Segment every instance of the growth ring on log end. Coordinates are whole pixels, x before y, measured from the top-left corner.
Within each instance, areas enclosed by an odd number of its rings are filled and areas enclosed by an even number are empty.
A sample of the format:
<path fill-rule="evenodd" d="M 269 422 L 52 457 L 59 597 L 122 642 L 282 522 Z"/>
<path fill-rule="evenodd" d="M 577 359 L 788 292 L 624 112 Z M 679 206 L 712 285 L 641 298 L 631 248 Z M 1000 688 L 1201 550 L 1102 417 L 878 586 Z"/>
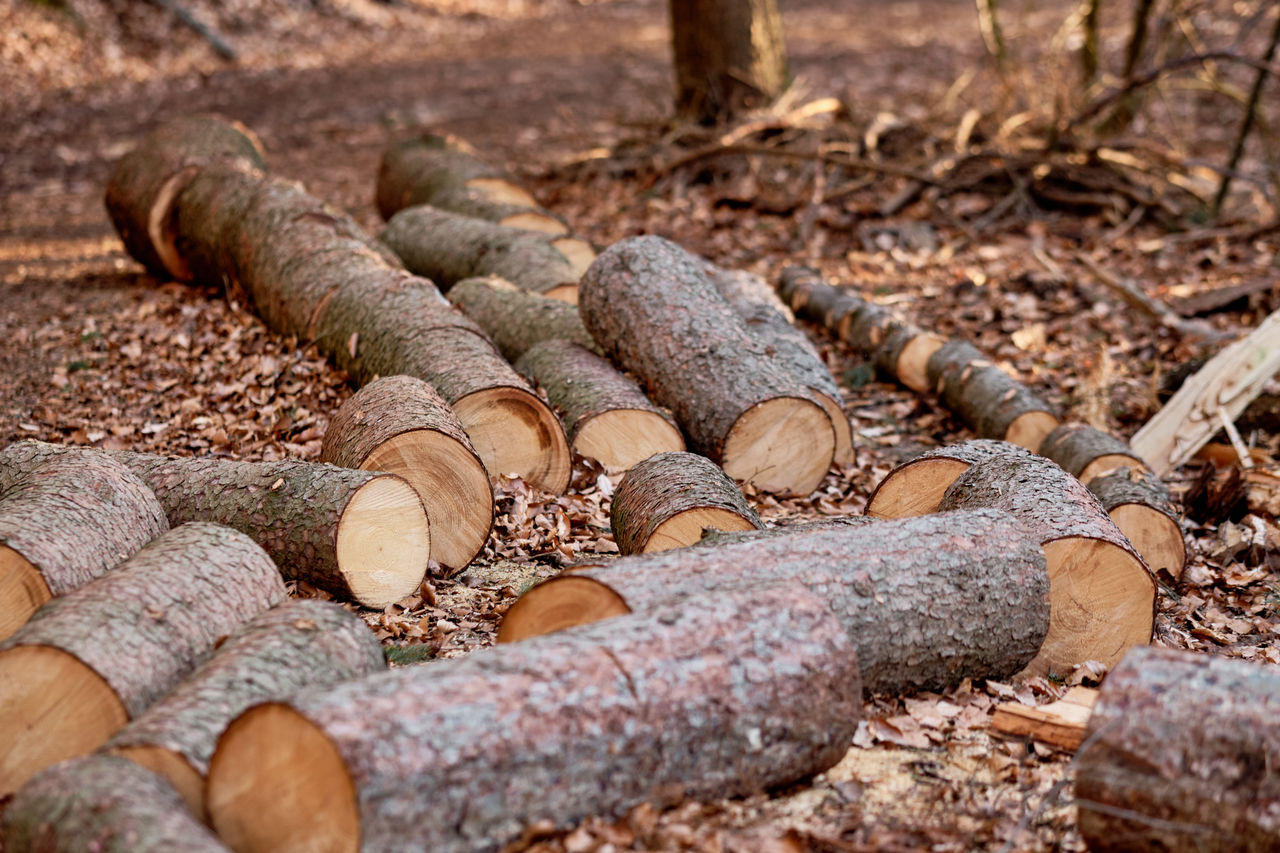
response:
<path fill-rule="evenodd" d="M 517 474 L 530 483 L 550 492 L 563 493 L 569 484 L 572 463 L 568 442 L 559 420 L 551 409 L 530 391 L 510 386 L 499 386 L 478 391 L 454 401 L 452 405 L 492 479 L 502 475 Z"/>
<path fill-rule="evenodd" d="M 835 451 L 835 433 L 828 411 L 816 402 L 801 398 L 779 397 L 763 401 L 747 410 L 733 423 L 724 442 L 722 456 L 722 469 L 732 478 L 770 492 L 808 494 L 817 488 L 831 466 Z"/>
<path fill-rule="evenodd" d="M 890 519 L 917 516 L 935 512 L 946 490 L 972 465 L 1001 454 L 1030 455 L 1028 450 L 1010 442 L 988 439 L 973 439 L 959 444 L 933 449 L 892 469 L 876 487 L 869 498 L 865 511 L 866 516 Z"/>
<path fill-rule="evenodd" d="M 425 577 L 431 540 L 428 521 L 421 499 L 411 485 L 398 476 L 377 476 L 363 485 L 347 505 L 336 530 L 336 548 L 337 564 L 354 598 L 366 606 L 376 608 L 383 607 L 413 592 Z"/>
<path fill-rule="evenodd" d="M 633 612 L 621 595 L 605 584 L 592 578 L 568 573 L 551 579 L 531 588 L 515 601 L 504 616 L 496 638 L 496 643 L 510 643 Z"/>

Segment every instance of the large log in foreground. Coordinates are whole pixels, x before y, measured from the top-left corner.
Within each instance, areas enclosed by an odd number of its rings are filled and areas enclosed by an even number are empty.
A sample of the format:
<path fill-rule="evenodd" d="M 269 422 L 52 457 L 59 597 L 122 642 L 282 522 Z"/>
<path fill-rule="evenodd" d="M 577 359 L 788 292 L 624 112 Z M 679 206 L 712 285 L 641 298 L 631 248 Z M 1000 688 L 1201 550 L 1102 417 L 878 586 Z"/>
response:
<path fill-rule="evenodd" d="M 655 401 L 673 411 L 695 450 L 718 462 L 729 476 L 769 491 L 807 493 L 818 485 L 833 461 L 835 438 L 830 417 L 802 383 L 775 361 L 707 277 L 701 261 L 670 241 L 652 236 L 622 240 L 601 253 L 582 278 L 580 310 L 584 324 L 613 360 L 642 379 Z"/>
<path fill-rule="evenodd" d="M 1048 405 L 986 358 L 970 344 L 961 340 L 952 340 L 940 348 L 928 359 L 927 372 L 930 384 L 939 395 L 944 405 L 973 428 L 978 437 L 1004 440 L 1036 452 L 1044 438 L 1059 426 L 1059 422 Z"/>
<path fill-rule="evenodd" d="M 1132 649 L 1104 681 L 1075 764 L 1075 790 L 1081 834 L 1093 851 L 1245 851 L 1259 853 L 1280 849 L 1280 730 L 1275 724 L 1280 711 L 1280 672 L 1275 667 L 1153 647 Z"/>
<path fill-rule="evenodd" d="M 212 759 L 207 792 L 212 825 L 237 851 L 432 851 L 438 853 L 494 851 L 539 819 L 562 826 L 590 814 L 619 815 L 639 803 L 745 795 L 805 777 L 834 765 L 846 752 L 862 709 L 856 655 L 825 604 L 802 590 L 737 591 L 685 602 L 664 612 L 631 616 L 427 666 L 409 667 L 250 709 L 229 726 Z"/>
<path fill-rule="evenodd" d="M 854 642 L 867 691 L 895 693 L 918 689 L 945 689 L 967 678 L 1005 678 L 1023 669 L 1036 655 L 1050 627 L 1049 581 L 1041 548 L 1028 529 L 1004 512 L 985 510 L 852 525 L 712 535 L 707 544 L 657 554 L 626 557 L 598 566 L 567 573 L 533 587 L 511 606 L 500 628 L 498 642 L 512 642 L 623 614 L 660 611 L 687 597 L 777 586 L 804 586 L 831 607 Z"/>
<path fill-rule="evenodd" d="M 989 439 L 972 439 L 961 443 L 930 450 L 893 468 L 875 488 L 869 498 L 865 511 L 866 515 L 878 518 L 901 518 L 935 512 L 949 486 L 972 465 L 1005 454 L 1028 456 L 1030 452 L 1019 446 L 1008 442 Z"/>
<path fill-rule="evenodd" d="M 0 740 L 7 748 L 0 756 L 0 797 L 13 791 L 35 772 L 57 761 L 94 750 L 127 721 L 141 713 L 190 671 L 220 638 L 233 632 L 241 623 L 286 598 L 280 574 L 266 553 L 244 534 L 214 524 L 194 523 L 173 528 L 108 574 L 45 605 L 30 622 L 0 646 Z"/>

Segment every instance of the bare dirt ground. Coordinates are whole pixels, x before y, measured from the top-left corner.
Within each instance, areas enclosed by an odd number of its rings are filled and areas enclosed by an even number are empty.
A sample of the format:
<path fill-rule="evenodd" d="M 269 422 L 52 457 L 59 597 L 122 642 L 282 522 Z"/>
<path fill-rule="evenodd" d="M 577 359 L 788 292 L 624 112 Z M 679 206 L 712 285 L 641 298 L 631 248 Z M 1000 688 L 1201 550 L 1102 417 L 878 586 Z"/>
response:
<path fill-rule="evenodd" d="M 835 125 L 775 112 L 747 141 L 785 141 L 814 154 L 845 130 L 876 168 L 825 168 L 820 158 L 712 154 L 669 169 L 717 134 L 669 123 L 671 81 L 664 4 L 650 0 L 589 3 L 477 0 L 385 4 L 358 2 L 191 3 L 241 54 L 232 64 L 151 3 L 0 1 L 0 443 L 25 438 L 183 454 L 316 458 L 327 418 L 351 392 L 345 378 L 308 347 L 271 335 L 246 307 L 218 289 L 155 281 L 125 254 L 103 211 L 101 196 L 111 162 L 158 122 L 185 112 L 216 111 L 243 121 L 262 136 L 273 168 L 377 228 L 371 199 L 377 159 L 385 142 L 420 129 L 456 133 L 524 179 L 540 199 L 600 246 L 636 233 L 662 233 L 721 263 L 775 276 L 785 263 L 804 262 L 944 334 L 963 334 L 1068 415 L 1128 436 L 1157 410 L 1164 378 L 1213 348 L 1128 308 L 1091 276 L 1082 256 L 1171 303 L 1277 275 L 1277 231 L 1227 238 L 1169 239 L 1169 226 L 1151 222 L 1160 202 L 1130 204 L 1109 191 L 1055 205 L 1014 179 L 1008 189 L 918 193 L 888 217 L 881 206 L 909 183 L 901 173 L 951 151 L 968 110 L 977 110 L 972 139 L 1017 149 L 1018 128 L 1040 121 L 1054 96 L 1022 81 L 997 85 L 969 2 L 958 0 L 783 4 L 793 71 L 801 82 L 789 105 L 833 95 L 845 105 Z M 993 735 L 986 725 L 998 700 L 1050 701 L 1067 686 L 1042 680 L 1020 685 L 968 684 L 943 696 L 874 697 L 855 747 L 838 767 L 796 788 L 742 801 L 685 804 L 661 813 L 644 806 L 620 821 L 592 818 L 570 831 L 535 826 L 515 848 L 554 851 L 663 850 L 1078 850 L 1068 753 Z M 456 581 L 437 581 L 384 612 L 364 614 L 400 660 L 457 655 L 489 643 L 506 604 L 532 582 L 584 554 L 609 553 L 608 494 L 621 476 L 579 462 L 571 492 L 557 498 L 512 481 L 499 487 L 499 518 L 485 559 Z M 1223 512 L 1187 511 L 1194 558 L 1181 580 L 1161 577 L 1157 643 L 1280 664 L 1276 436 L 1264 410 L 1241 426 L 1260 463 L 1243 502 Z M 857 461 L 803 500 L 753 496 L 766 519 L 859 511 L 880 476 L 912 452 L 969 435 L 931 400 L 875 379 L 856 355 L 811 327 L 839 379 L 856 429 Z M 1160 151 L 1202 195 L 1240 120 L 1232 99 L 1171 89 L 1154 98 L 1130 135 L 1137 151 Z M 1240 333 L 1280 306 L 1274 283 L 1207 315 L 1216 330 Z M 1021 10 L 1006 32 L 1016 53 L 1060 36 L 1063 12 Z M 1264 176 L 1232 196 L 1236 230 L 1270 222 L 1275 200 Z M 1196 479 L 1220 487 L 1228 472 L 1198 460 L 1170 478 L 1179 495 Z M 1207 19 L 1203 37 L 1258 56 L 1249 36 Z M 1266 175 L 1273 138 L 1249 149 L 1240 171 Z M 1103 28 L 1105 50 L 1124 48 L 1122 20 Z M 1177 227 L 1198 228 L 1205 217 L 1173 192 L 1187 218 Z M 1221 68 L 1219 82 L 1237 92 L 1248 85 Z"/>

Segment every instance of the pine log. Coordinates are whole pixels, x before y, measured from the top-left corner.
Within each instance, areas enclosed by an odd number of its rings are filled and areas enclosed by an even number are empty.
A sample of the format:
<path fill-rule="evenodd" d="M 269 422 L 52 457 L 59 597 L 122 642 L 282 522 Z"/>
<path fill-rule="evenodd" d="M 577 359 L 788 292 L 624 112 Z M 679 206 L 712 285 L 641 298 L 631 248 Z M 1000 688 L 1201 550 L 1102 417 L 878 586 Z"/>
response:
<path fill-rule="evenodd" d="M 575 304 L 581 272 L 561 250 L 557 249 L 549 236 L 484 221 L 426 205 L 403 209 L 391 217 L 379 236 L 401 259 L 410 271 L 431 279 L 445 291 L 463 279 L 479 276 L 499 276 L 526 290 Z"/>
<path fill-rule="evenodd" d="M 202 167 L 219 163 L 235 163 L 249 169 L 266 169 L 262 145 L 254 134 L 241 124 L 214 116 L 193 116 L 173 120 L 159 127 L 116 163 L 108 182 L 105 197 L 107 211 L 128 252 L 155 275 L 190 280 L 191 273 L 176 249 L 173 225 L 173 204 L 176 197 Z"/>
<path fill-rule="evenodd" d="M 506 359 L 514 363 L 532 346 L 546 340 L 561 339 L 572 341 L 600 355 L 599 347 L 583 325 L 576 307 L 565 302 L 520 289 L 500 277 L 464 279 L 449 290 L 448 298 L 483 329 Z"/>
<path fill-rule="evenodd" d="M 565 425 L 572 449 L 583 456 L 593 458 L 610 467 L 626 469 L 657 453 L 684 450 L 683 436 L 671 416 L 653 404 L 636 383 L 616 369 L 609 361 L 569 341 L 557 339 L 544 341 L 528 349 L 516 364 L 517 370 L 539 384 Z"/>
<path fill-rule="evenodd" d="M 162 696 L 212 650 L 216 642 L 251 617 L 285 599 L 284 583 L 269 556 L 245 534 L 213 524 L 195 523 L 175 527 L 99 579 L 49 602 L 21 629 L 0 646 L 0 742 L 10 746 L 0 757 L 0 796 L 13 792 L 34 773 L 57 761 L 91 751 Z"/>
<path fill-rule="evenodd" d="M 446 578 L 463 570 L 483 549 L 493 523 L 494 501 L 490 478 L 456 414 L 428 383 L 410 376 L 388 376 L 367 384 L 343 404 L 330 421 L 322 442 L 321 459 L 342 467 L 391 472 L 410 482 L 427 510 L 431 525 L 430 555 Z"/>
<path fill-rule="evenodd" d="M 866 691 L 895 693 L 919 689 L 945 689 L 967 678 L 1002 678 L 1018 672 L 1035 657 L 1050 627 L 1049 579 L 1042 550 L 1026 528 L 1006 513 L 984 510 L 826 529 L 799 530 L 789 534 L 717 534 L 709 544 L 657 554 L 626 557 L 559 576 L 530 589 L 510 607 L 499 630 L 499 643 L 512 642 L 627 613 L 666 608 L 686 597 L 779 586 L 805 586 L 835 611 L 856 649 Z M 716 544 L 722 535 L 735 540 Z"/>
<path fill-rule="evenodd" d="M 208 791 L 212 825 L 238 851 L 368 850 L 449 853 L 496 851 L 537 819 L 563 826 L 588 815 L 619 816 L 639 803 L 745 795 L 802 778 L 834 765 L 847 750 L 862 709 L 856 658 L 838 624 L 820 601 L 801 590 L 748 590 L 690 601 L 661 613 L 633 616 L 421 667 L 408 667 L 251 709 L 230 725 L 212 758 Z"/>
<path fill-rule="evenodd" d="M 125 757 L 165 777 L 182 796 L 193 815 L 205 818 L 204 789 L 208 766 L 218 737 L 232 719 L 255 703 L 281 701 L 305 689 L 324 688 L 387 669 L 379 640 L 360 618 L 337 605 L 313 599 L 289 600 L 253 618 L 217 648 L 216 652 L 167 695 L 111 737 L 101 750 Z"/>
<path fill-rule="evenodd" d="M 96 755 L 64 761 L 32 778 L 15 796 L 3 813 L 3 836 L 6 853 L 156 853 L 231 853 L 211 830 L 185 808 L 181 797 L 163 778 L 134 763 L 115 756 Z"/>
<path fill-rule="evenodd" d="M 168 529 L 164 512 L 152 491 L 122 464 L 102 454 L 30 458 L 26 442 L 18 442 L 0 451 L 0 641 L 14 634 L 43 604 L 100 576 Z"/>
<path fill-rule="evenodd" d="M 643 380 L 655 402 L 672 410 L 695 450 L 719 463 L 729 476 L 768 491 L 809 493 L 821 482 L 833 460 L 835 436 L 829 415 L 800 382 L 776 363 L 708 279 L 699 260 L 675 244 L 660 237 L 650 236 L 621 240 L 602 253 L 581 280 L 581 311 L 584 324 L 613 360 Z"/>
<path fill-rule="evenodd" d="M 931 450 L 897 466 L 887 474 L 870 495 L 865 511 L 866 515 L 878 518 L 901 518 L 935 512 L 949 486 L 972 465 L 1005 454 L 1028 456 L 1030 452 L 1019 446 L 1008 442 L 989 439 L 973 439 L 961 443 Z"/>
<path fill-rule="evenodd" d="M 874 523 L 876 519 L 860 515 L 844 515 L 808 520 L 789 520 L 771 527 L 732 532 L 727 532 L 711 529 L 706 530 L 696 545 L 710 547 L 735 542 L 791 536 L 797 533 L 824 530 L 845 530 Z"/>
<path fill-rule="evenodd" d="M 1135 452 L 1121 439 L 1083 423 L 1069 422 L 1060 426 L 1047 435 L 1036 452 L 1052 460 L 1069 473 L 1086 483 L 1120 467 L 1145 470 L 1147 466 Z"/>
<path fill-rule="evenodd" d="M 1104 681 L 1075 764 L 1075 790 L 1081 834 L 1093 851 L 1275 851 L 1280 847 L 1280 731 L 1275 724 L 1280 711 L 1280 672 L 1275 667 L 1155 647 L 1133 649 Z"/>
<path fill-rule="evenodd" d="M 940 348 L 929 358 L 927 369 L 929 383 L 940 396 L 943 404 L 974 429 L 980 438 L 1002 439 L 1036 452 L 1044 438 L 1060 425 L 1049 406 L 987 359 L 971 345 L 961 340 L 952 340 Z"/>
<path fill-rule="evenodd" d="M 706 261 L 705 270 L 718 291 L 742 318 L 748 327 L 786 368 L 810 390 L 827 411 L 835 432 L 834 462 L 842 466 L 852 464 L 854 457 L 851 426 L 842 404 L 840 390 L 818 351 L 804 332 L 793 325 L 790 312 L 762 277 L 740 270 L 728 270 Z"/>
<path fill-rule="evenodd" d="M 1125 467 L 1088 481 L 1087 485 L 1119 528 L 1133 545 L 1153 572 L 1163 570 L 1176 580 L 1181 577 L 1187 558 L 1186 544 L 1179 521 L 1180 515 L 1171 500 L 1167 487 L 1152 473 L 1144 469 Z"/>
<path fill-rule="evenodd" d="M 1155 582 L 1145 563 L 1085 486 L 1051 461 L 1035 455 L 1020 456 L 1008 454 L 974 464 L 953 481 L 939 505 L 938 512 L 989 507 L 1007 511 L 1024 523 L 1043 547 L 1051 585 L 1052 611 L 1049 632 L 1039 653 L 1024 672 L 1029 675 L 1067 676 L 1075 665 L 1094 659 L 1109 667 L 1117 663 L 1129 647 L 1150 642 L 1154 626 Z"/>

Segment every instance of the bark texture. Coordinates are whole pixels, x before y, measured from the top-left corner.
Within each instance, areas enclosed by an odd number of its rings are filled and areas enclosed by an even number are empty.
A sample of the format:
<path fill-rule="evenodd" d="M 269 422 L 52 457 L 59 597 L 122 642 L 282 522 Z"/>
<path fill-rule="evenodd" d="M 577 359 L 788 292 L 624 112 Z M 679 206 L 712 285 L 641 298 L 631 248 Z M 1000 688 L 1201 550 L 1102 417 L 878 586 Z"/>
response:
<path fill-rule="evenodd" d="M 818 599 L 795 589 L 725 593 L 652 614 L 635 615 L 423 667 L 406 667 L 324 691 L 310 691 L 289 701 L 299 726 L 314 726 L 328 738 L 354 784 L 360 844 L 365 849 L 451 853 L 496 850 L 535 820 L 549 819 L 561 827 L 590 814 L 620 815 L 638 803 L 745 795 L 805 777 L 833 765 L 846 752 L 862 709 L 856 658 L 839 625 Z M 212 823 L 225 836 L 238 804 L 220 799 L 238 785 L 237 740 L 252 750 L 254 716 L 280 712 L 270 706 L 242 716 L 221 740 L 209 777 Z M 258 779 L 254 784 L 265 792 L 286 780 Z M 313 840 L 302 836 L 283 849 L 308 849 Z M 238 808 L 264 808 L 264 803 L 245 803 Z M 239 849 L 265 849 L 250 842 Z"/>
<path fill-rule="evenodd" d="M 16 794 L 3 813 L 4 849 L 10 853 L 168 853 L 229 853 L 228 849 L 205 825 L 188 811 L 178 793 L 162 778 L 132 762 L 113 756 L 95 755 L 59 763 L 33 778 Z"/>
<path fill-rule="evenodd" d="M 1137 468 L 1122 468 L 1088 482 L 1087 486 L 1108 513 L 1123 504 L 1140 504 L 1150 507 L 1164 515 L 1177 524 L 1179 516 L 1167 486 L 1151 472 Z"/>
<path fill-rule="evenodd" d="M 1280 710 L 1280 674 L 1274 667 L 1155 647 L 1133 649 L 1106 678 L 1090 718 L 1086 738 L 1076 760 L 1075 787 L 1081 833 L 1092 851 L 1272 851 L 1280 848 L 1280 730 L 1274 725 Z"/>
<path fill-rule="evenodd" d="M 1126 442 L 1107 433 L 1082 423 L 1064 423 L 1046 437 L 1037 452 L 1055 462 L 1073 476 L 1080 477 L 1095 460 L 1104 457 L 1122 457 L 1128 460 L 1130 467 L 1146 467 L 1142 461 Z"/>
<path fill-rule="evenodd" d="M 681 513 L 710 509 L 727 512 L 756 528 L 763 528 L 763 523 L 735 483 L 717 466 L 703 456 L 684 452 L 670 452 L 655 455 L 631 468 L 624 477 L 613 497 L 610 513 L 611 526 L 616 544 L 622 554 L 642 553 L 659 527 Z"/>
<path fill-rule="evenodd" d="M 897 466 L 878 484 L 869 497 L 865 511 L 867 515 L 882 518 L 897 518 L 934 512 L 950 484 L 970 466 L 1001 455 L 1030 456 L 1030 451 L 1008 442 L 989 439 L 973 439 L 957 444 L 933 449 Z"/>
<path fill-rule="evenodd" d="M 483 329 L 506 359 L 514 363 L 531 347 L 544 341 L 559 339 L 570 341 L 599 354 L 600 349 L 583 324 L 576 307 L 558 299 L 552 299 L 520 289 L 502 279 L 490 278 L 467 278 L 450 289 L 448 298 Z"/>
<path fill-rule="evenodd" d="M 796 316 L 825 327 L 833 332 L 846 325 L 845 319 L 862 308 L 867 303 L 848 289 L 834 287 L 826 284 L 816 269 L 800 266 L 788 266 L 782 272 L 777 286 L 779 295 Z"/>
<path fill-rule="evenodd" d="M 1042 413 L 1047 419 L 1056 417 L 1051 408 L 1024 386 L 1011 378 L 968 343 L 954 339 L 935 352 L 928 362 L 928 380 L 938 392 L 944 405 L 974 429 L 980 438 L 1013 440 L 1012 433 L 1019 418 L 1034 413 Z M 1036 450 L 1040 442 L 1038 437 L 1029 449 Z"/>
<path fill-rule="evenodd" d="M 799 533 L 823 531 L 841 531 L 874 523 L 876 519 L 865 516 L 834 516 L 815 520 L 786 523 L 776 526 L 752 530 L 728 532 L 708 529 L 696 545 L 700 547 L 714 547 L 727 544 L 792 536 Z"/>
<path fill-rule="evenodd" d="M 774 0 L 673 0 L 670 5 L 677 87 L 676 108 L 681 115 L 705 123 L 723 121 L 745 109 L 761 107 L 778 97 L 786 86 L 789 77 L 780 15 Z"/>

